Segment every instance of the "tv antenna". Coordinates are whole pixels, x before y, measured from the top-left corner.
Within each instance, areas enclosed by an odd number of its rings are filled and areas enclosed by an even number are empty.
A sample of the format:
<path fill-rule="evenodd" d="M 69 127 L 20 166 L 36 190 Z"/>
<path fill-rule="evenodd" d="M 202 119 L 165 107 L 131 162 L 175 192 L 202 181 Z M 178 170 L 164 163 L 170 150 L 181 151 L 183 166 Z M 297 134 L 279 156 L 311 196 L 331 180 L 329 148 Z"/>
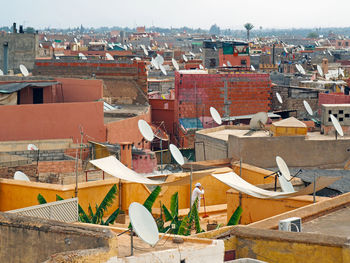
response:
<path fill-rule="evenodd" d="M 24 77 L 30 76 L 29 75 L 29 73 L 26 67 L 22 64 L 19 66 L 21 72 Z"/>
<path fill-rule="evenodd" d="M 282 103 L 283 105 L 283 101 L 281 96 L 278 92 L 274 93 L 276 94 L 277 99 L 281 105 Z"/>
<path fill-rule="evenodd" d="M 28 176 L 24 173 L 20 171 L 16 171 L 14 175 L 14 180 L 27 181 L 29 182 L 30 180 Z"/>

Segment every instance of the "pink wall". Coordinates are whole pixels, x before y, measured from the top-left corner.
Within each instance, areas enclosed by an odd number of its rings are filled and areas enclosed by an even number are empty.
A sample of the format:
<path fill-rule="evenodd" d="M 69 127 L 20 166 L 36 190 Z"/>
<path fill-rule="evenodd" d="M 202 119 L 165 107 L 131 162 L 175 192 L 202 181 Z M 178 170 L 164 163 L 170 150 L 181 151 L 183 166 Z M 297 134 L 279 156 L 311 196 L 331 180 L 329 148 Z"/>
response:
<path fill-rule="evenodd" d="M 66 78 L 57 78 L 57 81 L 62 83 L 63 95 L 63 101 L 62 98 L 62 92 L 59 86 L 57 88 L 57 96 L 58 102 L 86 102 L 100 100 L 103 96 L 103 81 L 95 79 L 88 79 Z"/>
<path fill-rule="evenodd" d="M 84 141 L 88 140 L 105 141 L 106 137 L 106 130 L 104 125 L 103 102 L 87 102 L 85 103 L 57 103 L 47 104 L 25 105 L 0 106 L 0 141 L 25 140 L 48 139 L 54 139 L 73 138 L 74 142 L 80 141 L 80 137 L 79 124 L 83 127 L 84 134 L 90 137 L 84 137 Z"/>
<path fill-rule="evenodd" d="M 142 136 L 138 129 L 138 120 L 143 119 L 150 123 L 151 121 L 151 111 L 149 107 L 145 114 L 144 114 L 118 121 L 113 122 L 106 124 L 107 130 L 107 141 L 110 143 L 114 143 L 129 142 L 133 143 L 137 148 L 142 146 L 141 142 L 143 137 Z M 150 148 L 150 143 L 145 143 L 145 148 Z"/>

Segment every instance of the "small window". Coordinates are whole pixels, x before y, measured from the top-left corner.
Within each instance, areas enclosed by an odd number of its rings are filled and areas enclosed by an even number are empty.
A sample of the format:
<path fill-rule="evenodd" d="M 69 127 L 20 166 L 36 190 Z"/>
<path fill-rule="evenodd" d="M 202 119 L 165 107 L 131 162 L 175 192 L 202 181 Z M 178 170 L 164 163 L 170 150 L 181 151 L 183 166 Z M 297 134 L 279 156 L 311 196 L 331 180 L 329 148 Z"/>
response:
<path fill-rule="evenodd" d="M 331 122 L 331 120 L 332 119 L 328 118 L 328 122 Z"/>
<path fill-rule="evenodd" d="M 246 60 L 244 59 L 241 60 L 241 65 L 246 65 Z"/>
<path fill-rule="evenodd" d="M 339 118 L 339 122 L 342 122 L 343 120 L 343 118 Z"/>
<path fill-rule="evenodd" d="M 334 118 L 335 116 L 337 119 L 338 115 L 339 114 L 334 114 Z"/>
<path fill-rule="evenodd" d="M 345 118 L 349 118 L 350 116 L 350 114 L 345 114 Z"/>
<path fill-rule="evenodd" d="M 330 109 L 328 113 L 331 114 L 332 114 L 332 111 Z"/>
<path fill-rule="evenodd" d="M 345 42 L 345 46 L 349 46 L 349 42 Z"/>
<path fill-rule="evenodd" d="M 339 114 L 343 114 L 344 113 L 343 110 L 339 110 Z"/>

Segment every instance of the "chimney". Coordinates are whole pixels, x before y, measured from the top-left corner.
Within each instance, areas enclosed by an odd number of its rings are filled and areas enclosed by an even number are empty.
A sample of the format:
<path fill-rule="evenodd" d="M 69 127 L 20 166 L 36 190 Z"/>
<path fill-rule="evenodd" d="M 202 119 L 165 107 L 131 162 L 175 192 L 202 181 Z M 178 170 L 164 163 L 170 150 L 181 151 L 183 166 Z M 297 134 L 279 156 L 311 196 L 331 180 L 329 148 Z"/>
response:
<path fill-rule="evenodd" d="M 24 25 L 20 25 L 19 28 L 19 33 L 23 34 L 24 33 L 23 26 Z"/>
<path fill-rule="evenodd" d="M 130 169 L 132 168 L 132 143 L 128 142 L 124 142 L 120 143 L 120 145 L 121 149 L 120 150 L 120 160 L 124 165 Z"/>
<path fill-rule="evenodd" d="M 17 33 L 16 23 L 13 23 L 13 32 L 14 34 Z"/>
<path fill-rule="evenodd" d="M 324 74 L 327 74 L 328 72 L 328 60 L 329 59 L 325 58 L 323 60 L 322 58 L 322 63 L 321 67 Z"/>

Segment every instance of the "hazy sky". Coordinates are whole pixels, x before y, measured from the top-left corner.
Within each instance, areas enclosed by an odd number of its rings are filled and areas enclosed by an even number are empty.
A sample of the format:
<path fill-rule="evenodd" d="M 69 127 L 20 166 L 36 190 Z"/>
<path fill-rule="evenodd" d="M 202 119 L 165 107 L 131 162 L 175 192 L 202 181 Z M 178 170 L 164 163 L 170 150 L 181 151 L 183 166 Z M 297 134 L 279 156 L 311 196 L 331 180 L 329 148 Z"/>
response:
<path fill-rule="evenodd" d="M 208 29 L 214 22 L 221 28 L 243 29 L 243 24 L 247 22 L 253 23 L 256 29 L 260 27 L 267 28 L 288 28 L 343 27 L 350 27 L 349 13 L 350 9 L 350 0 L 293 0 L 287 1 L 279 0 L 210 0 L 124 0 L 45 0 L 1 0 L 0 13 L 0 26 L 10 26 L 14 22 L 39 29 L 44 27 L 59 28 L 77 27 L 81 24 L 86 27 L 114 26 L 131 27 L 139 26 L 180 27 L 184 26 Z"/>

